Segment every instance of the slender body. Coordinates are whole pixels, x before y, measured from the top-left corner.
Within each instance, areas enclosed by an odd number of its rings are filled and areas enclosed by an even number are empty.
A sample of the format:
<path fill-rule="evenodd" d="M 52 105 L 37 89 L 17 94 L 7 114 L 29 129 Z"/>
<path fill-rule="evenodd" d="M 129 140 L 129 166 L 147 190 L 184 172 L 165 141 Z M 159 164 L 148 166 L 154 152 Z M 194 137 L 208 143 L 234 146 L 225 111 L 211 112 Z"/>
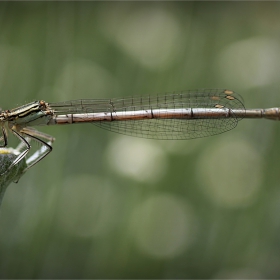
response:
<path fill-rule="evenodd" d="M 85 99 L 54 103 L 48 103 L 42 100 L 33 102 L 11 110 L 1 111 L 0 116 L 0 121 L 2 128 L 1 147 L 5 147 L 7 143 L 7 130 L 11 131 L 22 142 L 22 151 L 15 160 L 10 168 L 16 164 L 27 155 L 31 147 L 29 142 L 32 138 L 46 148 L 41 150 L 41 155 L 28 165 L 27 170 L 51 152 L 54 138 L 33 128 L 34 126 L 47 125 L 61 125 L 79 123 L 92 123 L 102 128 L 119 133 L 140 137 L 156 139 L 191 139 L 209 136 L 221 133 L 234 128 L 240 119 L 247 118 L 265 118 L 275 120 L 280 120 L 280 108 L 260 109 L 245 109 L 240 95 L 230 90 L 224 89 L 186 91 L 150 96 L 131 97 L 120 99 L 96 100 Z"/>

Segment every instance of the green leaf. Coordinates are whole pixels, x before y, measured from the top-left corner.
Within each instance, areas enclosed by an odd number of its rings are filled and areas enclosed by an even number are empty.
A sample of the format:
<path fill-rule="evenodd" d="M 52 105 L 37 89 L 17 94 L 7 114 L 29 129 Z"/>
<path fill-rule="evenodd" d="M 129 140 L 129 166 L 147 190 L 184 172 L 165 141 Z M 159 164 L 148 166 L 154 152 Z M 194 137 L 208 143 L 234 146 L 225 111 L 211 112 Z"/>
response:
<path fill-rule="evenodd" d="M 19 179 L 23 174 L 24 169 L 26 168 L 26 164 L 25 160 L 21 160 L 21 161 L 4 174 L 0 176 L 0 205 L 1 207 L 2 200 L 5 192 L 7 188 L 10 184 L 12 182 L 17 182 Z M 5 150 L 5 153 L 0 153 L 0 174 L 4 173 L 9 167 L 12 163 L 16 157 L 17 155 L 12 152 L 6 152 Z"/>

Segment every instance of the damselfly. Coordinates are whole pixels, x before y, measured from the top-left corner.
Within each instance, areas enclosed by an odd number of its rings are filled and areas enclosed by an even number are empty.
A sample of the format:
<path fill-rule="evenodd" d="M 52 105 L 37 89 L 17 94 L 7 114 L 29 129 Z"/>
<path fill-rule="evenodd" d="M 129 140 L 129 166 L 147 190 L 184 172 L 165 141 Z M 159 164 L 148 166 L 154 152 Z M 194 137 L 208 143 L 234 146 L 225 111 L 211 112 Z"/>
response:
<path fill-rule="evenodd" d="M 31 148 L 30 139 L 34 140 L 46 148 L 39 155 L 35 156 L 33 161 L 29 161 L 28 169 L 38 162 L 52 151 L 52 144 L 54 138 L 33 128 L 34 126 L 47 125 L 58 125 L 80 123 L 92 123 L 102 128 L 119 133 L 139 137 L 155 139 L 192 139 L 219 134 L 233 129 L 242 118 L 265 118 L 275 120 L 279 120 L 280 115 L 279 108 L 261 109 L 245 109 L 241 96 L 231 90 L 223 89 L 205 89 L 201 90 L 194 90 L 144 96 L 108 99 L 84 99 L 55 103 L 49 103 L 42 100 L 30 103 L 11 110 L 1 111 L 0 118 L 2 129 L 2 135 L 0 143 L 0 148 L 8 145 L 7 130 L 11 131 L 21 142 L 22 150 L 8 169 L 9 170 L 27 155 Z"/>

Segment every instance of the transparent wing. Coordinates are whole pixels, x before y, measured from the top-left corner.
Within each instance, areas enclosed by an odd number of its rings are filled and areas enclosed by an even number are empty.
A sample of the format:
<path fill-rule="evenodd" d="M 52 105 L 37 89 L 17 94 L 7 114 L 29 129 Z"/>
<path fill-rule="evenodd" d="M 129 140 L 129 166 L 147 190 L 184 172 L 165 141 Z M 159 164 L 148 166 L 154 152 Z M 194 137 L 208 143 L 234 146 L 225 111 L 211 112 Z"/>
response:
<path fill-rule="evenodd" d="M 109 113 L 130 111 L 131 112 L 142 110 L 166 109 L 170 112 L 171 109 L 177 110 L 189 108 L 199 108 L 203 109 L 215 108 L 219 110 L 229 109 L 238 109 L 245 110 L 241 96 L 231 90 L 221 89 L 202 89 L 204 90 L 184 91 L 164 94 L 160 94 L 153 96 L 147 96 L 129 97 L 120 99 L 98 100 L 91 100 L 87 99 L 70 101 L 52 104 L 49 105 L 54 109 L 56 114 L 98 113 L 103 112 Z M 188 139 L 204 137 L 222 133 L 232 129 L 236 126 L 239 120 L 238 118 L 208 118 L 184 119 L 182 114 L 182 118 L 148 119 L 139 119 L 115 121 L 101 121 L 93 122 L 93 124 L 104 129 L 118 133 L 139 137 L 157 139 Z"/>
<path fill-rule="evenodd" d="M 150 120 L 134 120 L 118 122 L 99 122 L 94 124 L 104 129 L 118 133 L 138 137 L 145 138 L 166 140 L 171 139 L 177 140 L 190 139 L 205 137 L 222 133 L 232 129 L 237 125 L 237 119 L 229 119 L 201 120 L 190 120 L 168 119 L 152 119 Z"/>

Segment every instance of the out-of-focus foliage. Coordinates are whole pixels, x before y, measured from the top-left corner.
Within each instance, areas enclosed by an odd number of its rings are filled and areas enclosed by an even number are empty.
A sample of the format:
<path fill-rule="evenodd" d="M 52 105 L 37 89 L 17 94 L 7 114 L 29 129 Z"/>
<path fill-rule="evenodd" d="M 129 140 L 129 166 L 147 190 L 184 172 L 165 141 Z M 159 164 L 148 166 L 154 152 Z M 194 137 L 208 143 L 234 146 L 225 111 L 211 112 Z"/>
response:
<path fill-rule="evenodd" d="M 280 123 L 266 120 L 243 120 L 233 131 L 208 138 L 186 141 L 157 141 L 133 138 L 104 131 L 91 124 L 40 128 L 57 139 L 52 153 L 26 173 L 18 183 L 10 186 L 5 195 L 0 214 L 0 278 L 280 278 L 279 220 L 280 198 L 279 179 Z M 0 2 L 0 79 L 1 107 L 6 110 L 34 100 L 52 102 L 84 98 L 106 98 L 201 88 L 228 88 L 242 94 L 246 108 L 280 106 L 280 51 L 280 2 Z M 18 144 L 11 135 L 9 145 L 14 147 Z"/>

